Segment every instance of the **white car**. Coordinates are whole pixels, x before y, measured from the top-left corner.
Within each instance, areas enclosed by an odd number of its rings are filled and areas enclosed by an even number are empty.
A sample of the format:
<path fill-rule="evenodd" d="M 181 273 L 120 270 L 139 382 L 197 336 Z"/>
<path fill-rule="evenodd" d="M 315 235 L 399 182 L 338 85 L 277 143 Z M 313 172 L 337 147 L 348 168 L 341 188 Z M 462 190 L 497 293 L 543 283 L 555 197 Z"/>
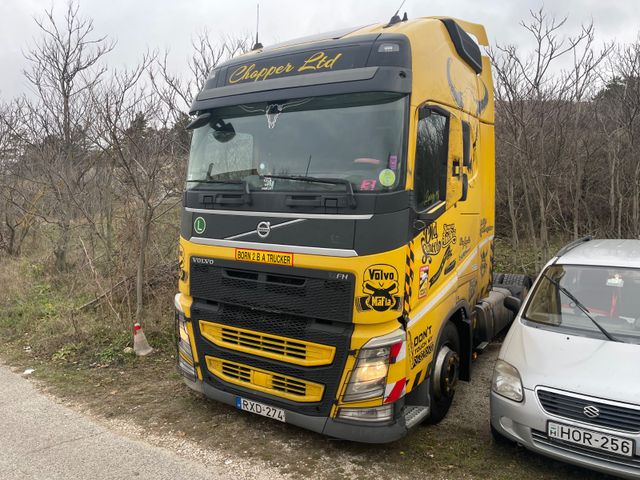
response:
<path fill-rule="evenodd" d="M 491 429 L 496 439 L 508 439 L 541 454 L 595 470 L 628 478 L 640 478 L 640 240 L 583 240 L 568 245 L 544 267 L 521 309 L 519 299 L 510 296 L 505 302 L 506 307 L 519 312 L 504 342 L 495 366 L 491 394 Z"/>

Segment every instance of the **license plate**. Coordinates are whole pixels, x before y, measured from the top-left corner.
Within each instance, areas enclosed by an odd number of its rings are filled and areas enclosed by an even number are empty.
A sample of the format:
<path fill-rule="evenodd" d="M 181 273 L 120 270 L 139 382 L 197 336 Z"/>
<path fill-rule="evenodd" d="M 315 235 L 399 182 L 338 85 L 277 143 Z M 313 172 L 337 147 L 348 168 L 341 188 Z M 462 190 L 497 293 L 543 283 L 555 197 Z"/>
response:
<path fill-rule="evenodd" d="M 247 249 L 235 249 L 235 259 L 239 261 L 244 261 L 286 266 L 293 266 L 294 261 L 294 257 L 293 253 L 285 253 L 281 252 Z"/>
<path fill-rule="evenodd" d="M 249 412 L 284 422 L 286 421 L 285 416 L 285 412 L 283 409 L 277 408 L 257 402 L 240 397 L 236 397 L 236 407 L 241 410 Z"/>
<path fill-rule="evenodd" d="M 629 439 L 624 438 L 562 424 L 548 422 L 548 436 L 554 439 L 619 455 L 630 457 L 634 455 L 634 441 Z"/>

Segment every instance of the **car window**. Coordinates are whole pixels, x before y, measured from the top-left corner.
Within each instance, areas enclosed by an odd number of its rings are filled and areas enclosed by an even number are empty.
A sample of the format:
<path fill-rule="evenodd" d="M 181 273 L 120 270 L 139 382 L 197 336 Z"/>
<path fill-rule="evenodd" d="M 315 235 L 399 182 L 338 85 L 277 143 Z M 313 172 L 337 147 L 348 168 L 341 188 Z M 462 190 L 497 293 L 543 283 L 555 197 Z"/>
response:
<path fill-rule="evenodd" d="M 552 265 L 544 271 L 533 292 L 523 314 L 523 319 L 570 333 L 601 338 L 603 335 L 597 327 L 570 297 L 572 296 L 582 304 L 599 324 L 615 337 L 631 343 L 640 343 L 640 269 L 566 265 Z"/>

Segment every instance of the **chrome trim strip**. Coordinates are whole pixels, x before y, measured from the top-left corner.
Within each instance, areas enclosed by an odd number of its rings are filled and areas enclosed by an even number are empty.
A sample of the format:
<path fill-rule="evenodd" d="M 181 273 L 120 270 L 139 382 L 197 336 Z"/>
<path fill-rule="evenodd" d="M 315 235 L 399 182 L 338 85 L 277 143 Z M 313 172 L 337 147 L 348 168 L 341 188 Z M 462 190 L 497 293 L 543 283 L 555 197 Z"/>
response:
<path fill-rule="evenodd" d="M 611 400 L 604 398 L 596 397 L 585 394 L 562 390 L 544 385 L 538 385 L 533 389 L 536 393 L 536 398 L 538 398 L 537 391 L 545 391 L 590 402 L 605 404 L 614 407 L 625 409 L 640 411 L 640 405 L 613 400 Z M 539 405 L 544 409 L 542 404 Z"/>
<path fill-rule="evenodd" d="M 358 257 L 356 250 L 342 249 L 337 249 L 291 245 L 270 244 L 264 243 L 249 242 L 220 239 L 214 239 L 198 237 L 191 237 L 189 241 L 197 244 L 224 247 L 253 249 L 279 251 L 277 252 L 297 253 L 315 255 L 342 257 Z"/>
<path fill-rule="evenodd" d="M 273 230 L 277 228 L 297 223 L 306 221 L 306 219 L 300 218 L 285 222 L 275 225 L 270 225 L 270 230 Z M 258 233 L 256 229 L 253 230 L 243 233 L 228 237 L 225 238 L 225 240 L 232 240 Z"/>
<path fill-rule="evenodd" d="M 266 212 L 244 211 L 222 210 L 198 209 L 189 207 L 184 210 L 191 213 L 205 214 L 224 215 L 251 216 L 273 218 L 287 218 L 310 219 L 352 220 L 368 220 L 372 218 L 374 214 L 365 214 L 351 215 L 347 214 L 343 215 L 337 214 L 309 214 L 299 213 L 277 212 Z"/>

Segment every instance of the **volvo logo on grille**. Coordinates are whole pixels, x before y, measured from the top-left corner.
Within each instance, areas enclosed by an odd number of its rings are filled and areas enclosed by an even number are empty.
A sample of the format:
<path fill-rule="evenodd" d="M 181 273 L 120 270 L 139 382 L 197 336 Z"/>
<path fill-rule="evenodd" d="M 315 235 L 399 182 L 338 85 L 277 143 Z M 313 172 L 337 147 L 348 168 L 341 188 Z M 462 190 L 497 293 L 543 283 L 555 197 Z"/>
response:
<path fill-rule="evenodd" d="M 600 411 L 597 407 L 590 405 L 586 406 L 585 406 L 583 410 L 583 414 L 587 417 L 591 418 L 595 418 L 599 417 L 600 413 Z"/>
<path fill-rule="evenodd" d="M 256 231 L 260 238 L 266 238 L 270 233 L 271 228 L 270 226 L 270 222 L 261 221 L 257 226 Z"/>

